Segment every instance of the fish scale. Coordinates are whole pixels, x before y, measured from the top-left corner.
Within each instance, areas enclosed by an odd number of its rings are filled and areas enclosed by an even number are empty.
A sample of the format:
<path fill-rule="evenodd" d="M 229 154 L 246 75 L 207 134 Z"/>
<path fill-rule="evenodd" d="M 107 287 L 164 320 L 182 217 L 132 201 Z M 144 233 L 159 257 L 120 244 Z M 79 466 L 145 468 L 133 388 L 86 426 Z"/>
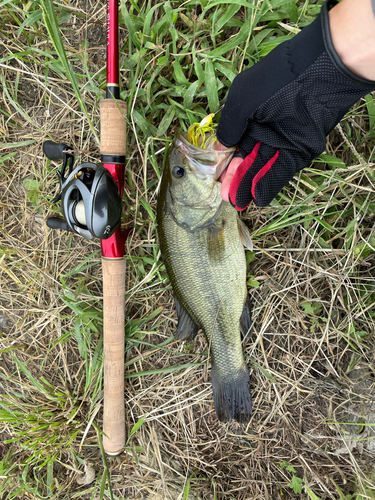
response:
<path fill-rule="evenodd" d="M 246 259 L 238 228 L 236 211 L 230 204 L 223 201 L 220 196 L 220 186 L 212 177 L 200 178 L 195 175 L 195 170 L 183 154 L 172 147 L 164 173 L 158 198 L 157 216 L 159 240 L 163 259 L 170 279 L 175 297 L 191 322 L 191 337 L 197 332 L 193 325 L 199 325 L 203 330 L 211 349 L 212 365 L 212 381 L 216 413 L 220 420 L 227 421 L 233 418 L 240 422 L 248 422 L 251 412 L 251 403 L 249 373 L 243 357 L 241 342 L 240 320 L 244 310 L 247 306 L 246 269 Z M 185 172 L 183 179 L 175 178 L 172 172 L 175 167 L 182 167 Z M 209 206 L 204 207 L 204 200 L 211 200 Z"/>

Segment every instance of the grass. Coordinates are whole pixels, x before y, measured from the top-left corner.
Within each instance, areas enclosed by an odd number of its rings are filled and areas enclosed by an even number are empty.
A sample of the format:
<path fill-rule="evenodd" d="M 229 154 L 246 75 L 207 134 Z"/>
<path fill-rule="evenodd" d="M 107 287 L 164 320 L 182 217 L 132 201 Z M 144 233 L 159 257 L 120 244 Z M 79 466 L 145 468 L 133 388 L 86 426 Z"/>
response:
<path fill-rule="evenodd" d="M 253 308 L 254 335 L 244 348 L 251 371 L 255 412 L 248 427 L 218 423 L 214 413 L 206 342 L 200 335 L 192 345 L 175 342 L 172 336 L 177 323 L 170 286 L 159 255 L 155 219 L 156 194 L 168 142 L 174 133 L 220 108 L 235 76 L 315 19 L 322 2 L 280 0 L 254 1 L 121 2 L 120 22 L 122 97 L 128 104 L 128 153 L 123 224 L 135 228 L 127 245 L 126 354 L 127 450 L 122 458 L 107 460 L 101 447 L 102 357 L 102 290 L 99 241 L 86 242 L 65 232 L 50 232 L 44 224 L 57 186 L 56 165 L 43 157 L 41 145 L 46 138 L 71 144 L 79 161 L 98 161 L 99 101 L 105 94 L 105 1 L 75 0 L 53 1 L 0 1 L 0 76 L 3 88 L 0 110 L 1 155 L 0 166 L 0 499 L 25 499 L 31 498 L 196 499 L 334 498 L 360 500 L 375 497 L 374 451 L 370 450 L 371 425 L 358 425 L 358 446 L 336 455 L 345 442 L 340 411 L 359 396 L 362 410 L 372 391 L 359 394 L 351 375 L 374 366 L 375 284 L 375 200 L 375 107 L 373 94 L 359 100 L 329 137 L 326 152 L 294 179 L 265 210 L 251 206 L 242 217 L 252 232 L 255 248 L 249 259 L 249 286 Z M 92 469 L 96 477 L 89 485 L 84 482 Z"/>

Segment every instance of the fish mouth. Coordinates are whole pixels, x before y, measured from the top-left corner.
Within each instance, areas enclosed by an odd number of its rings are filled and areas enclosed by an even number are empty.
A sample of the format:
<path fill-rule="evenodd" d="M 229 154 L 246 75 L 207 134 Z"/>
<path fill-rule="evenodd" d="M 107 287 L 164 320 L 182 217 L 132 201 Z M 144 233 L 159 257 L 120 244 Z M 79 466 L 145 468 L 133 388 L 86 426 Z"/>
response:
<path fill-rule="evenodd" d="M 204 149 L 200 148 L 189 143 L 184 133 L 177 131 L 174 142 L 176 147 L 187 159 L 191 170 L 196 175 L 203 178 L 210 176 L 216 181 L 217 181 L 222 173 L 229 164 L 235 151 L 235 147 L 225 149 L 221 151 L 214 149 L 214 140 Z"/>

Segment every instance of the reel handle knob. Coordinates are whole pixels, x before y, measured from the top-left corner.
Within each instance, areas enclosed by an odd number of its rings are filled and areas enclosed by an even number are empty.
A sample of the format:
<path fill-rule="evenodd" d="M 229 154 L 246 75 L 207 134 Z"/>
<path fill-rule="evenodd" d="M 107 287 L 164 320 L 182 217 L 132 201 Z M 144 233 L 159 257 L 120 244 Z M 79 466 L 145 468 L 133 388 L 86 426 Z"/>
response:
<path fill-rule="evenodd" d="M 47 218 L 47 226 L 52 229 L 62 229 L 67 231 L 71 231 L 66 221 L 63 219 L 56 217 L 51 217 Z"/>
<path fill-rule="evenodd" d="M 60 144 L 54 142 L 50 140 L 48 140 L 43 143 L 43 151 L 46 156 L 51 160 L 60 160 L 65 159 L 65 155 L 69 155 L 66 153 L 64 153 L 64 151 L 72 149 L 67 145 L 62 143 Z"/>

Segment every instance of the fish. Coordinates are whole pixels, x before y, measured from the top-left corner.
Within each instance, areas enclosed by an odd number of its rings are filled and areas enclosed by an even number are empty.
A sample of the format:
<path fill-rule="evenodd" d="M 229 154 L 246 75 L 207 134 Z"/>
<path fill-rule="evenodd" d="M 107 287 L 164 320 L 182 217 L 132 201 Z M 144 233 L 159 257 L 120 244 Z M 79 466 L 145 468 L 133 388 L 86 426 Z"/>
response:
<path fill-rule="evenodd" d="M 252 411 L 252 402 L 250 388 L 250 374 L 243 355 L 241 338 L 251 333 L 251 315 L 246 280 L 246 260 L 243 242 L 251 249 L 251 240 L 246 226 L 238 217 L 236 209 L 221 198 L 219 177 L 230 161 L 236 149 L 232 148 L 216 152 L 213 142 L 205 149 L 192 145 L 187 139 L 187 134 L 177 132 L 168 152 L 157 201 L 157 230 L 162 259 L 172 286 L 178 320 L 176 338 L 183 340 L 193 340 L 201 328 L 204 332 L 209 346 L 211 357 L 211 379 L 216 415 L 220 421 L 227 422 L 233 419 L 240 423 L 249 423 Z"/>

